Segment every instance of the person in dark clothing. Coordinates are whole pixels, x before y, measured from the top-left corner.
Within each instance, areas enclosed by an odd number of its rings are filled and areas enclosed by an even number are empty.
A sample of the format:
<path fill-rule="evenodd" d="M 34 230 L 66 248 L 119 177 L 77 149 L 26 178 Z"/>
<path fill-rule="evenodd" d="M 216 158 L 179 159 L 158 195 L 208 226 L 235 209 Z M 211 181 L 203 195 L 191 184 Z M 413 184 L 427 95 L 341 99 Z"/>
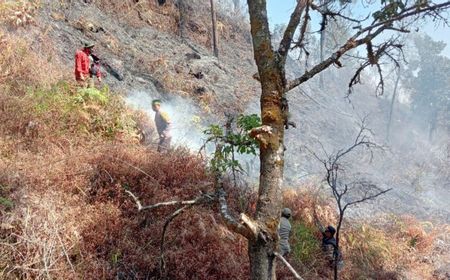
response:
<path fill-rule="evenodd" d="M 290 209 L 285 207 L 282 211 L 280 221 L 278 232 L 279 236 L 279 242 L 280 252 L 282 256 L 285 256 L 290 253 L 291 249 L 290 248 L 289 240 L 291 229 L 291 225 L 289 221 L 290 218 L 292 213 Z"/>
<path fill-rule="evenodd" d="M 322 236 L 323 236 L 322 241 L 322 250 L 324 253 L 326 259 L 329 263 L 331 268 L 334 268 L 334 265 L 337 260 L 338 269 L 339 267 L 340 269 L 343 265 L 343 260 L 342 255 L 339 249 L 338 249 L 336 240 L 334 236 L 336 232 L 336 229 L 332 226 L 330 225 L 325 228 L 321 228 Z"/>
<path fill-rule="evenodd" d="M 92 59 L 92 61 L 89 72 L 92 83 L 94 84 L 94 78 L 96 77 L 101 84 L 102 80 L 102 76 L 103 76 L 101 71 L 100 58 L 97 56 L 93 54 L 89 55 Z"/>

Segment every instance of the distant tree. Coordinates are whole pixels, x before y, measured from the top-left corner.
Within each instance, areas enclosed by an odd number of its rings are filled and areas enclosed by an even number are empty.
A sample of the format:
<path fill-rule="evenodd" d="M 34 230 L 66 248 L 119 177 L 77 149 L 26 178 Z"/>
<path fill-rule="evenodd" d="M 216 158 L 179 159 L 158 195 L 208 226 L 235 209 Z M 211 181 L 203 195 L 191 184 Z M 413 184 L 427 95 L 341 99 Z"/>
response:
<path fill-rule="evenodd" d="M 386 132 L 386 140 L 389 141 L 392 122 L 392 118 L 394 113 L 394 107 L 397 96 L 397 93 L 399 84 L 401 77 L 401 66 L 399 66 L 397 70 L 394 87 L 393 92 L 391 98 L 390 107 L 389 111 L 388 122 Z"/>
<path fill-rule="evenodd" d="M 441 54 L 446 45 L 443 41 L 434 41 L 427 35 L 414 36 L 413 40 L 417 53 L 416 57 L 411 59 L 409 66 L 409 75 L 406 79 L 405 87 L 413 91 L 412 98 L 412 112 L 428 125 L 428 137 L 431 142 L 434 133 L 439 125 L 447 127 L 450 120 L 449 108 L 450 106 L 450 59 Z"/>
<path fill-rule="evenodd" d="M 322 18 L 320 25 L 321 26 L 319 32 L 320 38 L 319 43 L 320 41 L 319 48 L 319 58 L 322 62 L 326 53 L 326 46 L 328 39 L 328 34 L 334 37 L 335 40 L 338 30 L 330 30 L 329 21 L 331 17 L 336 23 L 336 19 L 333 14 L 333 9 L 335 9 L 332 5 L 340 5 L 341 7 L 345 7 L 345 5 L 351 3 L 351 1 L 345 0 L 320 0 L 318 5 L 314 7 L 318 11 L 320 11 Z M 319 85 L 323 90 L 324 84 L 324 77 L 323 73 L 320 73 L 319 78 Z M 336 46 L 330 50 L 334 50 L 337 46 Z M 344 39 L 348 37 L 345 35 Z"/>
<path fill-rule="evenodd" d="M 349 156 L 349 155 L 361 150 L 373 153 L 373 149 L 381 149 L 383 148 L 371 140 L 371 131 L 367 128 L 365 118 L 362 123 L 353 143 L 346 148 L 341 149 L 334 153 L 329 153 L 323 149 L 324 157 L 319 156 L 316 152 L 312 152 L 313 156 L 321 163 L 325 170 L 325 180 L 331 191 L 336 203 L 338 210 L 338 220 L 336 230 L 336 249 L 340 253 L 340 234 L 345 213 L 348 208 L 354 205 L 362 203 L 369 200 L 372 200 L 392 190 L 388 189 L 383 190 L 378 187 L 372 182 L 363 178 L 357 178 L 353 179 L 343 160 Z M 339 256 L 337 253 L 334 257 L 334 279 L 338 280 L 338 260 Z"/>

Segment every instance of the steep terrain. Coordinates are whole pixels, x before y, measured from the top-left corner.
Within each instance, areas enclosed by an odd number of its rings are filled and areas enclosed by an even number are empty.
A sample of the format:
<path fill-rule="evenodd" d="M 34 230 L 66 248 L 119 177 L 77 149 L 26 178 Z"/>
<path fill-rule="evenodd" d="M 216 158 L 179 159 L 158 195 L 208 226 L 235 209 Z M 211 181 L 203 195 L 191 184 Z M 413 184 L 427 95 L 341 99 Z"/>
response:
<path fill-rule="evenodd" d="M 209 190 L 211 181 L 204 158 L 197 156 L 204 126 L 222 121 L 225 113 L 258 112 L 259 84 L 251 77 L 256 71 L 253 61 L 248 26 L 242 17 L 219 10 L 220 46 L 219 60 L 211 55 L 209 11 L 206 1 L 190 0 L 183 17 L 171 0 L 161 7 L 154 1 L 43 1 L 30 8 L 25 0 L 0 11 L 3 26 L 0 30 L 1 100 L 0 219 L 0 279 L 160 279 L 160 237 L 166 217 L 176 209 L 160 209 L 146 213 L 137 212 L 134 202 L 124 191 L 131 190 L 146 204 L 175 199 L 189 199 Z M 449 274 L 448 177 L 448 158 L 444 152 L 448 134 L 431 144 L 424 140 L 420 128 L 408 122 L 409 114 L 400 106 L 394 134 L 386 153 L 377 154 L 371 163 L 366 154 L 358 154 L 348 162 L 350 169 L 384 187 L 394 187 L 393 191 L 382 199 L 349 212 L 345 227 L 343 246 L 347 264 L 342 279 L 446 279 Z M 370 71 L 364 78 L 366 82 L 351 97 L 351 104 L 344 98 L 353 63 L 345 61 L 347 68 L 327 70 L 323 89 L 316 80 L 289 95 L 292 118 L 298 125 L 297 129 L 287 131 L 286 204 L 294 210 L 293 255 L 290 261 L 306 279 L 324 279 L 320 256 L 320 237 L 312 220 L 312 209 L 316 209 L 323 222 L 336 223 L 335 209 L 323 186 L 323 169 L 306 148 L 320 152 L 321 143 L 329 152 L 349 145 L 357 131 L 358 118 L 370 113 L 370 125 L 378 142 L 385 142 L 386 98 L 375 97 Z M 168 231 L 165 256 L 167 278 L 172 279 L 245 279 L 248 272 L 247 248 L 244 240 L 224 227 L 213 205 L 190 209 L 171 223 Z M 181 147 L 163 155 L 155 152 L 152 140 L 147 148 L 139 143 L 139 133 L 145 129 L 153 140 L 153 124 L 145 114 L 134 111 L 129 107 L 149 110 L 151 98 L 161 97 L 175 120 L 175 141 Z M 79 91 L 72 82 L 73 56 L 84 40 L 96 42 L 96 52 L 103 60 L 107 88 L 97 91 Z M 228 188 L 232 211 L 252 213 L 253 190 Z M 289 74 L 294 76 L 304 67 L 292 59 L 289 63 Z M 291 279 L 289 273 L 280 267 L 280 279 Z M 30 16 L 28 21 L 16 22 L 23 17 L 17 11 Z M 249 185 L 254 186 L 255 177 L 250 171 Z M 249 164 L 248 169 L 258 170 L 257 163 Z"/>
<path fill-rule="evenodd" d="M 192 98 L 207 113 L 216 113 L 228 110 L 242 109 L 248 100 L 258 92 L 257 82 L 247 78 L 255 72 L 249 35 L 239 23 L 228 17 L 219 17 L 220 30 L 219 35 L 220 45 L 220 59 L 215 58 L 210 51 L 210 21 L 205 22 L 206 17 L 195 18 L 195 14 L 207 13 L 207 6 L 198 1 L 189 5 L 186 17 L 183 37 L 177 35 L 180 31 L 176 23 L 181 14 L 172 2 L 161 7 L 154 1 L 132 4 L 114 4 L 108 1 L 73 1 L 65 2 L 43 1 L 43 11 L 36 20 L 40 28 L 35 32 L 38 37 L 45 33 L 55 49 L 55 53 L 67 66 L 72 67 L 74 51 L 82 46 L 82 42 L 91 41 L 96 43 L 95 52 L 102 58 L 106 70 L 114 69 L 119 75 L 121 81 L 109 74 L 105 82 L 115 90 L 126 94 L 137 92 L 167 99 L 176 96 Z M 198 9 L 197 13 L 192 13 L 193 9 Z M 241 108 L 235 106 L 241 103 Z"/>

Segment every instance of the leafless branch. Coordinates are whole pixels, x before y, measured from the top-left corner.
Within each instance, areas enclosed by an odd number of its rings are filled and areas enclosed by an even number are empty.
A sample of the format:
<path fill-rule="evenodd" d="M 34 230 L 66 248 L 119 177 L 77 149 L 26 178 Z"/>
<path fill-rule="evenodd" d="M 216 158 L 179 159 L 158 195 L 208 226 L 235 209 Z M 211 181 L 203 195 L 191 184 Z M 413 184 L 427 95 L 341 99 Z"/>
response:
<path fill-rule="evenodd" d="M 383 76 L 382 69 L 379 63 L 376 63 L 377 71 L 379 75 L 379 80 L 378 84 L 376 88 L 376 95 L 383 95 L 384 93 L 384 81 Z"/>
<path fill-rule="evenodd" d="M 160 275 L 162 279 L 164 279 L 166 270 L 166 266 L 164 256 L 164 246 L 166 233 L 169 225 L 172 220 L 190 207 L 194 206 L 192 205 L 186 205 L 182 207 L 173 212 L 166 220 L 166 221 L 163 227 L 163 231 L 161 236 L 160 251 L 160 268 L 159 266 L 160 271 Z"/>
<path fill-rule="evenodd" d="M 392 190 L 392 188 L 388 188 L 390 189 L 383 190 L 371 195 L 366 195 L 360 199 L 356 200 L 353 201 L 345 204 L 343 208 L 344 211 L 350 206 L 364 202 L 370 200 L 372 200 Z M 374 186 L 373 186 L 374 188 L 376 187 Z M 343 195 L 345 194 L 344 192 Z"/>
<path fill-rule="evenodd" d="M 397 15 L 392 17 L 387 20 L 376 22 L 364 28 L 362 28 L 358 31 L 350 38 L 336 51 L 326 59 L 315 66 L 311 70 L 307 71 L 301 76 L 289 82 L 288 83 L 285 89 L 286 92 L 291 90 L 301 84 L 307 81 L 333 64 L 337 62 L 347 52 L 371 41 L 386 30 L 402 30 L 403 32 L 407 32 L 407 30 L 400 29 L 393 27 L 393 23 L 398 22 L 404 19 L 416 16 L 429 16 L 450 7 L 450 1 L 439 4 L 429 5 L 425 7 L 419 7 L 415 5 L 405 9 Z"/>
<path fill-rule="evenodd" d="M 303 50 L 308 56 L 309 54 L 305 48 L 304 41 L 307 28 L 309 20 L 310 20 L 309 11 L 311 3 L 311 0 L 307 1 L 303 18 L 303 22 L 301 27 L 300 30 L 299 38 L 297 42 L 295 42 L 295 44 L 293 48 L 299 48 Z"/>
<path fill-rule="evenodd" d="M 302 280 L 304 280 L 296 271 L 291 265 L 283 256 L 276 252 L 275 251 L 274 255 L 281 260 L 292 273 L 294 275 L 295 279 Z"/>
<path fill-rule="evenodd" d="M 361 81 L 361 74 L 364 69 L 370 65 L 371 64 L 367 61 L 364 62 L 364 63 L 360 65 L 360 67 L 356 70 L 354 75 L 353 76 L 350 80 L 348 87 L 348 93 L 350 94 L 352 90 L 354 85 L 359 84 Z"/>
<path fill-rule="evenodd" d="M 196 198 L 192 200 L 178 201 L 172 201 L 162 202 L 151 205 L 146 206 L 142 206 L 140 200 L 130 191 L 126 190 L 125 192 L 131 196 L 137 205 L 138 211 L 155 209 L 156 208 L 167 206 L 182 206 L 182 207 L 173 212 L 167 219 L 164 225 L 162 234 L 161 238 L 160 251 L 160 266 L 159 266 L 161 278 L 164 278 L 165 272 L 164 246 L 165 240 L 165 236 L 169 225 L 172 220 L 183 212 L 187 209 L 195 205 L 202 204 L 208 202 L 212 202 L 214 199 L 214 195 L 208 194 L 203 194 Z"/>
<path fill-rule="evenodd" d="M 313 3 L 311 3 L 311 9 L 316 11 L 322 15 L 322 22 L 321 31 L 325 29 L 326 22 L 328 17 L 334 18 L 339 17 L 352 22 L 356 23 L 360 23 L 368 19 L 370 15 L 369 15 L 364 18 L 359 19 L 350 17 L 343 14 L 342 15 L 343 10 L 347 7 L 345 5 L 337 12 L 332 11 L 327 8 L 327 6 L 322 5 L 320 6 Z"/>
<path fill-rule="evenodd" d="M 372 133 L 370 129 L 367 126 L 367 117 L 364 117 L 361 122 L 360 128 L 353 143 L 348 148 L 340 149 L 335 153 L 330 155 L 326 160 L 320 158 L 319 161 L 323 164 L 326 171 L 325 179 L 332 192 L 332 194 L 336 202 L 339 212 L 336 234 L 336 247 L 338 251 L 339 249 L 340 230 L 342 225 L 344 214 L 348 207 L 368 200 L 372 200 L 390 191 L 392 189 L 380 190 L 376 185 L 366 181 L 360 181 L 348 183 L 343 181 L 340 177 L 341 172 L 345 174 L 345 170 L 341 165 L 341 159 L 353 151 L 358 147 L 367 147 L 372 154 L 372 148 L 382 148 L 374 142 L 372 142 L 368 135 Z M 358 196 L 361 197 L 350 202 L 344 202 L 344 198 L 348 197 L 348 193 L 353 186 L 359 190 L 363 190 L 365 194 Z M 334 271 L 335 279 L 337 279 L 337 255 L 334 264 Z M 323 228 L 318 220 L 316 213 L 314 213 L 318 226 L 319 224 L 322 232 Z"/>
<path fill-rule="evenodd" d="M 212 201 L 214 196 L 210 194 L 203 194 L 196 198 L 192 200 L 178 201 L 170 201 L 157 203 L 152 205 L 142 206 L 142 205 L 139 199 L 131 192 L 127 190 L 125 192 L 131 196 L 137 205 L 138 211 L 155 209 L 156 208 L 167 206 L 171 206 L 192 205 L 201 204 L 210 201 Z"/>
<path fill-rule="evenodd" d="M 374 65 L 377 67 L 377 72 L 379 76 L 379 81 L 375 91 L 377 95 L 384 95 L 384 77 L 381 65 L 380 60 L 383 56 L 385 56 L 398 67 L 400 67 L 399 61 L 403 55 L 403 51 L 402 49 L 403 45 L 398 42 L 398 37 L 389 40 L 386 42 L 378 46 L 372 46 L 371 41 L 367 42 L 367 58 L 364 58 L 364 61 L 356 71 L 352 78 L 350 80 L 349 85 L 348 94 L 351 94 L 353 87 L 357 84 L 361 82 L 361 74 L 363 70 L 369 66 Z M 400 58 L 394 58 L 392 51 L 397 50 Z"/>
<path fill-rule="evenodd" d="M 283 65 L 285 64 L 287 54 L 288 54 L 292 41 L 295 32 L 300 22 L 303 11 L 307 5 L 307 0 L 298 0 L 295 8 L 292 14 L 289 22 L 287 26 L 280 44 L 278 51 L 279 58 L 279 62 Z"/>
<path fill-rule="evenodd" d="M 228 205 L 226 199 L 226 193 L 224 189 L 220 188 L 217 193 L 218 197 L 219 207 L 220 212 L 223 219 L 228 228 L 233 231 L 240 234 L 248 239 L 257 239 L 260 232 L 260 227 L 254 221 L 244 214 L 241 214 L 239 222 L 229 211 Z"/>
<path fill-rule="evenodd" d="M 329 158 L 329 162 L 331 163 L 328 167 L 331 169 L 335 169 L 337 164 L 339 160 L 354 150 L 359 147 L 374 148 L 378 148 L 382 149 L 382 146 L 379 145 L 372 141 L 368 139 L 367 134 L 371 132 L 370 131 L 367 127 L 366 121 L 365 117 L 362 121 L 360 128 L 356 137 L 355 140 L 351 146 L 346 149 L 341 150 L 339 151 L 334 155 Z"/>

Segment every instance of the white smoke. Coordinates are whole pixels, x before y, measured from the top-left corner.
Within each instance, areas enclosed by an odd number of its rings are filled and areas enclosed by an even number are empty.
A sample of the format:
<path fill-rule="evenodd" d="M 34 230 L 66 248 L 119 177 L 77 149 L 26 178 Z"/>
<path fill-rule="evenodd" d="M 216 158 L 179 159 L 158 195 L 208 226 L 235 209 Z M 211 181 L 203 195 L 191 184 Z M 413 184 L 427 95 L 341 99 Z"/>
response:
<path fill-rule="evenodd" d="M 166 112 L 167 112 L 172 122 L 172 144 L 176 146 L 184 146 L 194 151 L 199 151 L 203 144 L 204 144 L 205 138 L 202 132 L 204 128 L 204 120 L 201 120 L 199 108 L 194 105 L 192 101 L 179 97 L 174 96 L 167 100 L 162 99 L 161 109 Z M 155 114 L 150 106 L 153 99 L 161 99 L 155 93 L 152 97 L 151 93 L 140 91 L 133 91 L 126 96 L 126 104 L 135 109 L 143 111 L 148 115 L 149 119 L 153 121 Z M 156 137 L 152 142 L 157 143 Z"/>
<path fill-rule="evenodd" d="M 162 103 L 161 107 L 163 111 L 167 112 L 172 121 L 172 146 L 186 147 L 196 154 L 205 144 L 206 138 L 203 132 L 211 123 L 220 124 L 220 120 L 202 119 L 201 109 L 199 108 L 189 99 L 176 96 L 172 96 L 166 100 L 159 97 L 159 93 L 155 91 L 154 93 L 135 90 L 129 93 L 125 99 L 128 106 L 146 113 L 150 120 L 154 120 L 155 114 L 151 108 L 151 103 L 153 99 L 162 99 Z M 241 155 L 237 154 L 235 159 L 239 161 L 244 172 L 238 174 L 240 179 L 253 182 L 258 178 L 259 170 L 259 162 L 257 157 L 252 155 Z M 212 144 L 205 145 L 204 154 L 209 157 L 213 154 L 214 148 Z M 151 143 L 157 143 L 159 139 L 155 138 Z M 253 114 L 257 110 L 252 110 Z"/>

